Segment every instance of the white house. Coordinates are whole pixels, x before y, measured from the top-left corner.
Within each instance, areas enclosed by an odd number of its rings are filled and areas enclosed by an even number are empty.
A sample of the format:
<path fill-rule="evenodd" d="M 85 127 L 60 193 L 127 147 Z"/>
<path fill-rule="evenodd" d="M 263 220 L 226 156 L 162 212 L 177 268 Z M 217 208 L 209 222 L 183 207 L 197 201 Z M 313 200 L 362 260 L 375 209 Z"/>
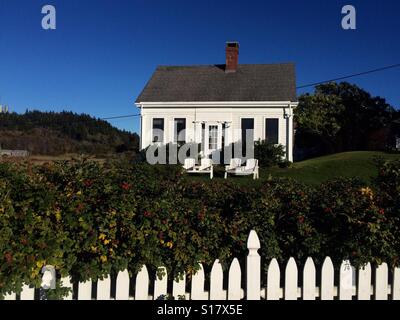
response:
<path fill-rule="evenodd" d="M 295 67 L 293 63 L 277 64 L 238 64 L 239 46 L 238 42 L 227 42 L 226 47 L 226 65 L 165 66 L 159 66 L 137 99 L 136 104 L 141 111 L 141 149 L 145 148 L 153 143 L 166 144 L 172 142 L 185 143 L 192 142 L 201 143 L 202 150 L 206 156 L 219 151 L 230 144 L 240 141 L 244 136 L 246 130 L 250 130 L 253 140 L 266 140 L 272 143 L 281 144 L 285 147 L 287 160 L 292 161 L 293 157 L 293 110 L 297 105 L 296 90 Z"/>

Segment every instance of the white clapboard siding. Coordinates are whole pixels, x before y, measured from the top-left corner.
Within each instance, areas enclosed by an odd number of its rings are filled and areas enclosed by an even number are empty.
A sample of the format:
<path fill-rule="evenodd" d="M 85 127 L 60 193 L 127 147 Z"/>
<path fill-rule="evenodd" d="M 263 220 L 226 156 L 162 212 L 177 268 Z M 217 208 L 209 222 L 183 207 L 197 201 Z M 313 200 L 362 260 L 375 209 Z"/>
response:
<path fill-rule="evenodd" d="M 159 267 L 160 271 L 165 275 L 160 280 L 157 275 L 158 274 L 155 275 L 156 281 L 155 279 L 154 290 L 154 298 L 155 300 L 159 298 L 160 296 L 167 295 L 167 291 L 168 279 L 167 271 L 165 267 Z"/>
<path fill-rule="evenodd" d="M 223 271 L 222 266 L 217 258 L 214 263 L 211 271 L 210 284 L 210 300 L 226 300 L 226 293 L 223 288 Z"/>
<path fill-rule="evenodd" d="M 67 296 L 63 297 L 63 300 L 72 300 L 73 298 L 73 294 L 72 289 L 73 291 L 73 285 L 69 276 L 61 278 L 61 286 L 66 287 L 70 289 L 70 291 Z"/>
<path fill-rule="evenodd" d="M 201 263 L 199 264 L 200 268 L 192 277 L 191 294 L 191 299 L 194 300 L 208 300 L 208 293 L 204 291 L 205 280 L 205 276 L 203 267 Z"/>
<path fill-rule="evenodd" d="M 249 235 L 247 243 L 247 247 L 249 251 L 246 262 L 246 278 L 247 300 L 260 300 L 261 296 L 260 292 L 261 288 L 261 258 L 258 253 L 258 249 L 260 249 L 260 242 L 256 233 L 253 229 Z"/>
<path fill-rule="evenodd" d="M 340 268 L 339 281 L 339 299 L 342 300 L 351 300 L 353 295 L 353 271 L 350 263 L 348 260 L 344 260 L 346 261 L 343 261 Z"/>
<path fill-rule="evenodd" d="M 332 261 L 330 257 L 326 257 L 323 264 L 321 274 L 321 286 L 320 290 L 321 294 L 321 300 L 333 300 L 334 298 L 335 293 L 334 280 L 334 267 Z"/>
<path fill-rule="evenodd" d="M 149 276 L 147 268 L 144 264 L 136 277 L 135 296 L 135 300 L 148 300 L 149 298 L 149 293 L 148 295 L 149 287 Z"/>
<path fill-rule="evenodd" d="M 387 300 L 388 298 L 388 267 L 386 263 L 383 263 L 376 268 L 375 279 L 375 300 Z"/>
<path fill-rule="evenodd" d="M 306 261 L 303 272 L 303 299 L 306 300 L 315 300 L 316 298 L 316 271 L 314 263 L 311 257 L 308 257 Z"/>
<path fill-rule="evenodd" d="M 400 268 L 394 268 L 393 274 L 392 293 L 392 300 L 400 300 Z"/>
<path fill-rule="evenodd" d="M 127 270 L 123 270 L 125 271 L 120 271 L 117 276 L 116 283 L 116 292 L 115 299 L 118 300 L 129 300 L 129 293 L 130 279 L 129 274 Z"/>
<path fill-rule="evenodd" d="M 280 279 L 280 272 L 279 265 L 276 259 L 274 258 L 273 258 L 270 263 L 268 267 L 267 274 L 267 280 L 266 299 L 269 300 L 278 300 L 281 298 Z"/>
<path fill-rule="evenodd" d="M 239 300 L 242 298 L 241 295 L 241 270 L 239 262 L 237 258 L 234 258 L 232 262 L 229 270 L 228 281 L 228 300 Z"/>
<path fill-rule="evenodd" d="M 93 281 L 89 280 L 85 282 L 80 282 L 78 286 L 78 300 L 91 300 L 92 288 L 92 282 Z"/>
<path fill-rule="evenodd" d="M 35 291 L 33 287 L 29 287 L 28 285 L 23 285 L 22 291 L 20 295 L 20 300 L 34 300 L 34 293 Z"/>
<path fill-rule="evenodd" d="M 298 296 L 298 271 L 296 263 L 293 257 L 291 257 L 288 262 L 286 266 L 285 273 L 285 278 L 284 299 L 286 300 L 297 300 Z"/>
<path fill-rule="evenodd" d="M 371 265 L 369 262 L 367 265 L 362 268 L 359 269 L 358 274 L 357 299 L 360 300 L 370 300 L 371 298 Z"/>
<path fill-rule="evenodd" d="M 177 282 L 174 278 L 173 285 L 173 289 L 172 294 L 175 300 L 177 300 L 182 296 L 186 297 L 186 291 L 185 293 L 186 283 L 186 277 L 185 272 L 182 277 L 184 278 L 182 279 L 178 279 Z"/>
<path fill-rule="evenodd" d="M 98 280 L 97 287 L 97 300 L 110 300 L 111 290 L 111 281 L 110 276 L 108 276 L 101 280 Z"/>

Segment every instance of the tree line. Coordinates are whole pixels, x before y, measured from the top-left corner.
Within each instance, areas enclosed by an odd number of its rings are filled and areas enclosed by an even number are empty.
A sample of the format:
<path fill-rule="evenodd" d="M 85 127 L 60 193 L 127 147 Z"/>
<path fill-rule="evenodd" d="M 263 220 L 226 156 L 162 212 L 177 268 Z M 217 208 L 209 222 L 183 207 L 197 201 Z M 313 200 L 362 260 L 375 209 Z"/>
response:
<path fill-rule="evenodd" d="M 98 154 L 131 151 L 138 152 L 139 138 L 137 134 L 115 128 L 106 121 L 92 117 L 86 114 L 78 114 L 66 111 L 60 112 L 43 112 L 35 110 L 33 111 L 27 111 L 23 114 L 11 113 L 4 113 L 0 114 L 0 144 L 3 149 L 25 149 L 34 154 L 53 155 L 57 155 L 67 153 L 75 153 Z"/>

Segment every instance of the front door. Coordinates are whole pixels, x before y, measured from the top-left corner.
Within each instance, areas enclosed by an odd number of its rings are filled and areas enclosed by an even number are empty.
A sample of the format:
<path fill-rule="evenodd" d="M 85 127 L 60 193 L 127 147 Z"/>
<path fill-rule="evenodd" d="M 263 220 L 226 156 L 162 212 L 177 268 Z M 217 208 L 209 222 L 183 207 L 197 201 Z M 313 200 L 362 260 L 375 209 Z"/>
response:
<path fill-rule="evenodd" d="M 220 123 L 210 123 L 205 125 L 205 130 L 204 134 L 205 138 L 204 141 L 205 146 L 204 150 L 207 157 L 211 156 L 214 152 L 221 151 L 222 147 L 222 124 Z"/>

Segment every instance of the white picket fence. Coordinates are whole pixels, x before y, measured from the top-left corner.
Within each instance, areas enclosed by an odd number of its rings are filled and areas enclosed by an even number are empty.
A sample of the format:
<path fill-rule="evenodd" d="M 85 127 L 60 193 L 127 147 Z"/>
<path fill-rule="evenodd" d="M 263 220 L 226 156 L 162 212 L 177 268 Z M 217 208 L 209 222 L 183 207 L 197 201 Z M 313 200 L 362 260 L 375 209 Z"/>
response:
<path fill-rule="evenodd" d="M 160 280 L 156 276 L 152 292 L 150 292 L 150 280 L 147 268 L 143 266 L 140 272 L 136 275 L 134 292 L 134 296 L 130 295 L 130 278 L 127 271 L 119 272 L 116 281 L 115 295 L 111 298 L 111 282 L 110 277 L 97 281 L 97 300 L 147 300 L 156 299 L 162 295 L 172 294 L 175 299 L 182 298 L 196 300 L 239 300 L 243 299 L 254 300 L 264 299 L 269 300 L 295 300 L 299 299 L 308 300 L 331 300 L 335 299 L 342 300 L 356 299 L 361 300 L 400 300 L 400 268 L 395 268 L 390 275 L 392 280 L 389 284 L 389 271 L 386 263 L 382 264 L 374 270 L 369 263 L 363 268 L 356 271 L 346 260 L 341 263 L 339 274 L 335 275 L 333 264 L 330 258 L 326 257 L 321 269 L 319 285 L 317 286 L 317 272 L 312 258 L 308 258 L 302 269 L 302 282 L 299 287 L 299 270 L 294 259 L 290 258 L 285 267 L 284 276 L 284 284 L 281 288 L 281 272 L 280 267 L 276 259 L 271 260 L 266 274 L 261 274 L 261 259 L 259 254 L 260 244 L 256 231 L 251 231 L 247 244 L 249 252 L 247 256 L 245 286 L 242 282 L 242 269 L 237 258 L 233 259 L 229 269 L 228 275 L 224 274 L 222 267 L 219 260 L 215 261 L 211 270 L 209 291 L 205 291 L 205 275 L 203 267 L 192 277 L 190 292 L 186 292 L 186 277 L 180 281 L 173 281 L 172 288 L 168 288 L 168 283 L 166 275 Z M 78 284 L 77 300 L 92 300 L 92 281 Z M 35 289 L 25 286 L 19 298 L 23 300 L 35 300 Z M 68 277 L 62 279 L 64 285 L 73 288 Z M 6 300 L 14 300 L 18 297 L 14 294 L 7 295 Z M 263 276 L 266 281 L 266 287 L 262 288 L 260 283 Z M 224 279 L 227 275 L 227 287 L 224 289 Z M 72 293 L 65 299 L 72 300 Z M 335 276 L 339 278 L 335 287 Z M 371 277 L 374 271 L 375 276 Z"/>

